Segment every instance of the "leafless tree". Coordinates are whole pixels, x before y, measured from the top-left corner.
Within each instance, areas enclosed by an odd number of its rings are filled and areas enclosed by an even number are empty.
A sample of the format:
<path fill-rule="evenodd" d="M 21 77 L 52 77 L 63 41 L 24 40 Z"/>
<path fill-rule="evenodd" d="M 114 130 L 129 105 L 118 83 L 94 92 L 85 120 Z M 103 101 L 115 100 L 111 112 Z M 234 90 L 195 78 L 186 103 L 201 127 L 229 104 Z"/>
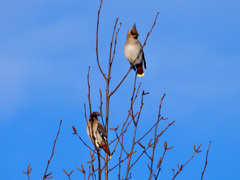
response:
<path fill-rule="evenodd" d="M 118 168 L 118 174 L 116 178 L 127 180 L 131 178 L 131 173 L 135 172 L 131 170 L 137 163 L 141 161 L 142 157 L 145 156 L 149 159 L 146 163 L 149 170 L 149 180 L 158 178 L 161 171 L 164 158 L 167 152 L 173 148 L 173 146 L 169 147 L 167 141 L 163 141 L 163 153 L 161 157 L 156 157 L 156 148 L 160 143 L 160 138 L 175 122 L 175 120 L 169 122 L 167 126 L 160 130 L 159 125 L 161 121 L 168 121 L 168 119 L 161 114 L 161 109 L 166 93 L 160 98 L 159 109 L 155 123 L 144 133 L 139 136 L 141 138 L 136 139 L 137 130 L 139 125 L 144 105 L 144 100 L 149 93 L 139 89 L 141 89 L 141 83 L 137 84 L 137 73 L 134 79 L 131 99 L 127 116 L 122 125 L 119 124 L 116 128 L 109 128 L 109 126 L 110 102 L 111 97 L 116 94 L 118 89 L 124 82 L 132 68 L 132 64 L 126 73 L 116 87 L 111 90 L 109 86 L 111 79 L 112 65 L 114 61 L 117 43 L 118 34 L 122 25 L 117 17 L 114 26 L 110 45 L 108 65 L 108 69 L 106 73 L 102 70 L 99 56 L 98 47 L 99 28 L 101 8 L 103 1 L 101 0 L 98 12 L 96 34 L 96 62 L 103 78 L 106 84 L 106 99 L 102 100 L 102 93 L 101 89 L 99 90 L 100 96 L 100 103 L 99 110 L 101 115 L 102 123 L 108 136 L 108 131 L 111 130 L 115 133 L 116 137 L 111 137 L 109 144 L 111 146 L 112 154 L 113 155 L 118 157 L 114 166 L 110 167 L 108 165 L 110 160 L 107 153 L 103 156 L 98 148 L 88 144 L 83 139 L 78 133 L 74 125 L 73 128 L 73 134 L 77 136 L 84 146 L 85 150 L 89 152 L 90 158 L 88 170 L 85 170 L 83 164 L 81 164 L 81 168 L 77 167 L 76 169 L 80 171 L 83 175 L 84 179 L 97 179 L 101 180 L 103 170 L 105 180 L 108 180 L 108 173 L 117 168 Z M 196 153 L 199 153 L 203 150 L 200 150 L 201 144 L 196 148 L 194 147 L 194 151 L 191 157 L 183 164 L 177 164 L 178 171 L 173 170 L 173 175 L 172 179 L 175 179 L 183 169 L 192 159 Z M 47 173 L 48 168 L 54 154 L 55 145 L 59 135 L 62 120 L 60 123 L 56 139 L 55 138 L 51 156 L 48 161 L 46 169 L 44 174 L 43 179 L 49 179 L 53 177 L 51 172 Z M 89 115 L 92 111 L 91 104 L 91 84 L 89 79 L 90 73 L 90 65 L 87 76 L 88 90 L 88 96 Z M 157 21 L 159 13 L 157 13 L 153 24 L 145 38 L 142 48 L 144 48 L 151 33 Z M 207 159 L 211 141 L 210 143 L 207 152 L 205 165 L 201 175 L 202 180 L 207 164 Z M 128 130 L 133 132 L 132 139 L 126 136 L 127 129 Z M 25 173 L 28 177 L 30 179 L 29 173 L 31 172 L 30 163 Z M 64 172 L 70 180 L 72 172 L 68 173 L 63 169 Z M 84 104 L 86 123 L 87 121 L 87 115 L 86 104 Z M 103 117 L 103 104 L 106 105 L 105 117 Z M 127 149 L 125 145 L 126 142 L 131 144 L 130 149 Z M 140 104 L 136 105 L 136 99 L 140 97 Z M 130 125 L 133 125 L 134 129 L 129 129 Z M 152 133 L 154 135 L 149 138 Z M 119 148 L 118 155 L 116 153 Z M 157 165 L 153 163 L 157 161 Z M 137 106 L 139 108 L 133 108 Z"/>

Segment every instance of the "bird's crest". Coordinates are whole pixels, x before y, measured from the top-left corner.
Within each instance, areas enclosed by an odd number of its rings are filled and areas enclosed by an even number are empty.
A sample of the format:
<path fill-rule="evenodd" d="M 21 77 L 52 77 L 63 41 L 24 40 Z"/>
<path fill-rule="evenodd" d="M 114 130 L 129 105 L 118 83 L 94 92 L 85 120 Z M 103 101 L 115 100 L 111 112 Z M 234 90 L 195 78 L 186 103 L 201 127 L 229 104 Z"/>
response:
<path fill-rule="evenodd" d="M 90 115 L 90 117 L 94 117 L 101 116 L 101 113 L 97 112 L 92 112 Z"/>
<path fill-rule="evenodd" d="M 134 35 L 138 35 L 138 32 L 136 28 L 136 25 L 134 24 L 131 30 L 131 34 Z"/>

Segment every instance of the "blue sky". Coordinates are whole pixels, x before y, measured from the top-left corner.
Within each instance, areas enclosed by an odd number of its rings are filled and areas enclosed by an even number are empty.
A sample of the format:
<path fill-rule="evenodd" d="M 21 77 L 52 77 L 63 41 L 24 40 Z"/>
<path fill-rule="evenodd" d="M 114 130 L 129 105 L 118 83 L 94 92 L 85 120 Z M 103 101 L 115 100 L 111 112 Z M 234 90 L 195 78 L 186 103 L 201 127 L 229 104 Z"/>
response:
<path fill-rule="evenodd" d="M 208 164 L 205 174 L 205 179 L 237 179 L 238 175 L 239 161 L 238 153 L 240 136 L 239 130 L 240 122 L 239 104 L 240 96 L 240 70 L 240 24 L 239 1 L 234 0 L 204 1 L 148 1 L 144 0 L 136 1 L 109 1 L 105 0 L 102 7 L 99 30 L 99 48 L 100 62 L 104 71 L 107 71 L 110 41 L 116 17 L 123 24 L 119 33 L 115 59 L 112 70 L 111 91 L 116 86 L 128 70 L 129 64 L 124 56 L 123 49 L 126 38 L 126 32 L 136 23 L 139 34 L 139 39 L 142 44 L 153 23 L 157 12 L 159 12 L 157 23 L 147 42 L 144 49 L 147 65 L 145 76 L 136 81 L 142 83 L 141 90 L 151 93 L 145 97 L 143 110 L 138 131 L 138 137 L 156 122 L 159 102 L 163 94 L 167 94 L 163 102 L 162 115 L 169 118 L 169 122 L 161 122 L 160 129 L 164 129 L 170 121 L 177 120 L 160 140 L 157 156 L 163 155 L 163 141 L 168 141 L 169 146 L 175 146 L 166 155 L 162 165 L 163 170 L 159 178 L 172 179 L 172 168 L 177 169 L 176 163 L 185 163 L 193 151 L 193 145 L 203 143 L 202 148 L 203 152 L 197 155 L 184 169 L 177 179 L 200 179 L 204 165 L 207 147 L 211 139 L 212 143 L 209 154 Z M 80 167 L 81 163 L 87 169 L 88 150 L 72 133 L 71 127 L 75 125 L 82 138 L 90 145 L 92 145 L 86 134 L 86 127 L 83 104 L 87 102 L 87 77 L 88 66 L 92 67 L 90 73 L 92 109 L 98 111 L 99 103 L 99 87 L 105 92 L 105 84 L 96 63 L 95 42 L 97 13 L 99 6 L 99 2 L 65 0 L 61 1 L 25 1 L 5 0 L 0 3 L 0 107 L 1 179 L 28 179 L 22 172 L 31 162 L 32 171 L 30 175 L 31 179 L 37 179 L 43 176 L 52 149 L 53 141 L 56 135 L 60 119 L 64 119 L 56 147 L 55 154 L 49 168 L 49 172 L 53 172 L 54 179 L 68 179 L 61 169 L 69 172 L 74 169 L 72 179 L 79 179 L 82 175 L 75 167 Z M 131 72 L 123 84 L 111 99 L 110 116 L 110 127 L 115 127 L 125 120 L 130 102 L 134 72 Z M 132 179 L 147 179 L 149 173 L 146 165 L 148 161 L 145 156 L 132 172 Z M 113 157 L 109 166 L 115 165 L 117 158 Z M 114 180 L 116 173 L 111 172 L 108 176 Z M 111 132 L 108 139 L 112 140 L 116 136 Z"/>

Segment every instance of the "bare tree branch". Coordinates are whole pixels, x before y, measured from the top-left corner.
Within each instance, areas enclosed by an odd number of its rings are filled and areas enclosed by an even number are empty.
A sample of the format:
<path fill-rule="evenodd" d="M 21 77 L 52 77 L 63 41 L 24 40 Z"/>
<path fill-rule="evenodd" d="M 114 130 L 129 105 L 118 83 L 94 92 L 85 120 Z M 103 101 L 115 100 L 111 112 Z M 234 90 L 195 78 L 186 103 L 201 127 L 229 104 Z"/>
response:
<path fill-rule="evenodd" d="M 118 20 L 118 18 L 117 18 L 115 23 L 113 33 L 112 40 L 110 44 L 110 48 L 109 63 L 108 74 L 106 80 L 106 119 L 105 123 L 106 127 L 106 134 L 108 137 L 108 128 L 109 112 L 109 108 L 110 98 L 109 91 L 110 93 L 109 89 L 109 85 L 111 77 L 111 72 L 112 62 L 113 58 L 111 57 L 112 53 L 112 45 L 114 37 L 115 31 L 116 31 L 116 27 Z M 105 180 L 108 180 L 108 155 L 109 154 L 105 153 Z M 116 41 L 118 32 L 117 31 L 116 36 L 115 43 Z M 113 50 L 115 51 L 115 49 Z M 113 53 L 115 54 L 115 52 Z"/>
<path fill-rule="evenodd" d="M 112 63 L 113 59 L 112 58 L 112 47 L 114 46 L 112 46 L 114 38 L 116 28 L 119 18 L 117 18 L 115 22 L 114 28 L 112 36 L 112 39 L 110 45 L 109 61 L 109 69 L 112 69 L 110 67 Z M 115 41 L 116 43 L 116 38 Z M 116 47 L 116 44 L 115 45 Z M 114 53 L 115 55 L 115 52 Z"/>
<path fill-rule="evenodd" d="M 167 141 L 164 141 L 164 151 L 162 157 L 160 157 L 158 164 L 156 168 L 153 173 L 153 174 L 155 178 L 155 180 L 157 180 L 159 173 L 161 170 L 162 161 L 163 161 L 166 151 L 171 149 L 174 147 L 172 146 L 168 148 L 167 145 Z M 158 169 L 158 171 L 156 175 L 155 174 Z"/>
<path fill-rule="evenodd" d="M 137 119 L 135 122 L 134 117 L 132 117 L 132 119 L 134 123 L 134 131 L 133 136 L 132 145 L 129 157 L 128 159 L 127 170 L 125 178 L 126 179 L 128 178 L 129 170 L 130 172 L 130 167 L 131 157 L 134 149 L 135 143 L 135 139 L 136 135 L 137 127 L 139 120 L 143 105 L 144 105 L 143 100 L 143 96 L 145 95 L 144 90 L 142 93 L 141 104 Z M 133 111 L 133 109 L 131 106 L 131 110 Z"/>
<path fill-rule="evenodd" d="M 157 141 L 159 137 L 157 135 L 157 131 L 159 120 L 158 122 L 159 118 L 161 121 L 161 108 L 163 100 L 166 94 L 165 93 L 161 99 L 161 101 L 159 107 L 158 117 L 157 122 L 155 128 L 154 138 L 154 142 L 152 150 L 151 163 L 150 168 L 150 172 L 149 179 L 151 179 L 153 175 L 152 173 L 153 169 L 153 165 L 155 150 L 157 143 Z"/>
<path fill-rule="evenodd" d="M 206 159 L 204 168 L 201 174 L 201 180 L 202 180 L 204 175 L 207 164 L 208 155 L 211 143 L 211 140 L 209 143 L 208 149 L 206 155 Z"/>
<path fill-rule="evenodd" d="M 54 141 L 53 150 L 52 148 L 52 153 L 49 160 L 48 161 L 47 165 L 43 178 L 43 180 L 46 179 L 48 179 L 52 177 L 53 176 L 50 176 L 52 173 L 47 174 L 47 171 L 50 163 L 54 154 L 55 146 L 59 135 L 62 121 L 61 119 L 60 122 L 58 132 L 55 140 Z"/>
<path fill-rule="evenodd" d="M 65 169 L 63 169 L 64 173 L 68 176 L 69 180 L 71 180 L 71 178 L 70 177 L 73 171 L 73 170 L 69 173 L 66 172 Z"/>
<path fill-rule="evenodd" d="M 121 164 L 122 152 L 124 148 L 123 147 L 122 145 L 119 157 L 119 168 L 118 179 L 121 180 Z M 123 145 L 123 140 L 124 136 L 122 136 L 122 143 Z"/>
<path fill-rule="evenodd" d="M 72 128 L 74 132 L 73 134 L 76 134 L 80 140 L 81 142 L 82 140 L 82 143 L 92 151 L 96 153 L 98 153 L 96 151 L 91 148 L 91 147 L 87 145 L 79 135 L 76 130 L 75 126 L 72 126 Z M 103 158 L 105 157 L 100 156 Z"/>
<path fill-rule="evenodd" d="M 103 0 L 101 0 L 100 3 L 100 4 L 98 12 L 97 23 L 96 38 L 96 51 L 97 63 L 100 71 L 105 79 L 106 80 L 107 79 L 105 74 L 104 74 L 102 70 L 99 62 L 98 47 L 98 34 L 99 24 L 99 20 L 101 9 L 102 4 Z"/>
<path fill-rule="evenodd" d="M 86 108 L 86 104 L 84 102 L 84 113 L 85 111 L 84 117 L 85 115 L 86 125 L 87 123 L 88 119 L 87 121 Z"/>
<path fill-rule="evenodd" d="M 90 157 L 91 158 L 90 162 L 86 162 L 90 164 L 89 167 L 89 175 L 88 180 L 92 175 L 92 179 L 94 179 L 95 178 L 96 180 L 96 173 L 95 173 L 98 169 L 95 170 L 94 166 L 94 162 L 96 158 L 94 156 L 95 151 L 94 150 L 92 154 L 90 149 L 89 151 Z"/>
<path fill-rule="evenodd" d="M 101 161 L 100 156 L 101 156 L 99 147 L 97 150 L 98 162 L 98 170 L 99 176 L 99 180 L 101 180 Z"/>
<path fill-rule="evenodd" d="M 103 127 L 106 129 L 106 127 L 103 119 L 102 108 L 103 103 L 102 100 L 102 94 L 101 89 L 99 89 L 100 95 L 100 106 L 99 106 L 101 117 Z"/>
<path fill-rule="evenodd" d="M 90 71 L 90 67 L 89 65 L 87 77 L 88 89 L 88 95 L 89 107 L 90 115 L 92 113 L 91 109 L 91 105 L 90 92 L 90 88 L 89 75 Z"/>
<path fill-rule="evenodd" d="M 126 160 L 128 159 L 128 156 L 125 157 L 125 158 L 120 161 L 120 162 L 110 169 L 109 168 L 109 172 L 116 168 L 117 167 Z"/>
<path fill-rule="evenodd" d="M 161 119 L 162 118 L 158 119 L 156 123 L 143 135 L 140 139 L 135 142 L 135 144 L 139 142 L 151 132 L 152 130 L 158 123 Z M 175 122 L 174 120 L 173 124 Z"/>
<path fill-rule="evenodd" d="M 29 175 L 31 172 L 32 168 L 30 168 L 30 162 L 27 168 L 27 171 L 25 171 L 27 172 L 23 171 L 24 174 L 27 174 L 28 178 L 28 180 L 30 180 L 30 175 Z"/>
<path fill-rule="evenodd" d="M 126 74 L 117 86 L 110 94 L 111 97 L 115 92 L 121 85 L 124 81 L 130 72 L 132 68 L 132 66 L 131 66 Z"/>
<path fill-rule="evenodd" d="M 84 169 L 82 163 L 81 166 L 82 169 L 81 169 L 77 167 L 75 168 L 77 169 L 84 174 L 84 179 L 85 180 L 86 180 L 86 176 L 85 175 L 86 175 L 86 171 Z"/>
<path fill-rule="evenodd" d="M 141 147 L 145 149 L 144 150 L 135 161 L 130 167 L 130 170 L 132 168 L 141 157 L 145 152 L 146 154 L 147 149 L 151 146 L 146 147 L 148 148 L 143 147 L 143 146 Z M 163 131 L 162 129 L 162 132 L 158 135 L 158 139 L 164 132 L 166 132 L 167 129 L 173 124 L 174 124 L 175 121 L 174 121 L 169 124 L 168 125 Z M 137 142 L 139 143 L 139 139 Z M 140 143 L 139 145 L 141 146 Z"/>
<path fill-rule="evenodd" d="M 132 97 L 131 100 L 130 109 L 127 117 L 125 122 L 123 124 L 119 137 L 114 140 L 110 143 L 110 144 L 116 140 L 117 139 L 117 141 L 114 148 L 112 153 L 114 153 L 116 148 L 121 136 L 127 131 L 127 129 L 132 121 L 132 120 L 129 122 L 127 126 L 126 125 L 131 114 L 130 112 L 133 107 L 133 105 L 137 97 L 139 90 L 141 86 L 141 83 L 139 84 L 136 95 L 135 94 L 136 88 L 135 85 L 136 87 L 136 80 L 137 74 L 135 74 L 134 84 Z M 135 95 L 135 97 L 133 96 Z M 136 114 L 137 116 L 137 113 Z M 126 129 L 125 127 L 126 126 Z"/>
<path fill-rule="evenodd" d="M 193 157 L 194 157 L 195 153 L 199 153 L 203 150 L 199 150 L 202 144 L 200 144 L 196 150 L 195 145 L 194 146 L 194 153 L 193 154 L 188 160 L 184 165 L 183 163 L 180 167 L 177 163 L 178 171 L 177 170 L 176 175 L 175 173 L 172 180 L 174 180 L 178 174 L 182 171 L 183 167 L 185 167 L 190 161 Z"/>
<path fill-rule="evenodd" d="M 156 23 L 157 17 L 158 19 L 159 11 L 156 16 L 152 27 L 147 35 L 147 36 L 142 47 L 142 50 L 146 44 L 147 40 L 153 29 Z"/>
<path fill-rule="evenodd" d="M 116 31 L 115 40 L 114 47 L 114 51 L 112 57 L 111 64 L 112 64 L 114 59 L 116 50 L 117 38 L 119 32 L 121 27 L 122 23 L 120 23 L 119 26 L 118 30 Z"/>

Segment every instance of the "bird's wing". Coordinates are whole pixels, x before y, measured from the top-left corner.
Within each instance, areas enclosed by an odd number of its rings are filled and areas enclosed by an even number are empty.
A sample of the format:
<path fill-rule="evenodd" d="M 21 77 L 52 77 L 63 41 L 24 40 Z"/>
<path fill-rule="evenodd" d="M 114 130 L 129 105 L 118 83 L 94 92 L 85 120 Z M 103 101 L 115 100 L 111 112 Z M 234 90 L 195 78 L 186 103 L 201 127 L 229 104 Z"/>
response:
<path fill-rule="evenodd" d="M 99 122 L 98 125 L 97 129 L 99 133 L 104 140 L 107 139 L 107 135 L 104 129 L 103 128 L 103 127 Z"/>
<path fill-rule="evenodd" d="M 145 70 L 146 68 L 146 63 L 144 53 L 142 50 L 143 59 L 144 65 Z"/>

